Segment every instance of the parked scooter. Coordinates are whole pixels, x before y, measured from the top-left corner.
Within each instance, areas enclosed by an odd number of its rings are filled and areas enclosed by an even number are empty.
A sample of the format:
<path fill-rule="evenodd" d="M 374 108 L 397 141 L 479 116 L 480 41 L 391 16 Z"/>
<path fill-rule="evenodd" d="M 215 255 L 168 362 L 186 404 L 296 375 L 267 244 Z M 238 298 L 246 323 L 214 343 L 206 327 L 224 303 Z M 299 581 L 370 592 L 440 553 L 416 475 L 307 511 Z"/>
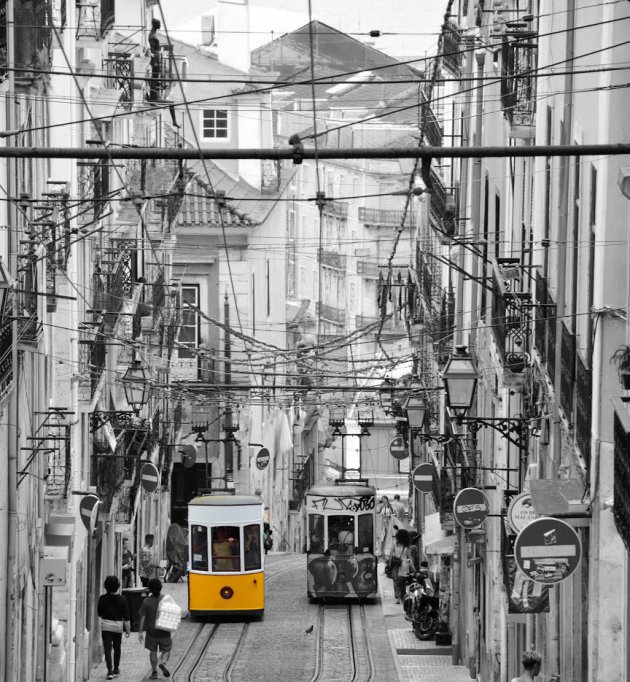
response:
<path fill-rule="evenodd" d="M 433 638 L 437 630 L 439 622 L 439 600 L 434 594 L 433 588 L 419 574 L 411 577 L 406 589 L 403 604 L 406 619 L 411 621 L 414 633 L 418 639 L 425 640 Z"/>

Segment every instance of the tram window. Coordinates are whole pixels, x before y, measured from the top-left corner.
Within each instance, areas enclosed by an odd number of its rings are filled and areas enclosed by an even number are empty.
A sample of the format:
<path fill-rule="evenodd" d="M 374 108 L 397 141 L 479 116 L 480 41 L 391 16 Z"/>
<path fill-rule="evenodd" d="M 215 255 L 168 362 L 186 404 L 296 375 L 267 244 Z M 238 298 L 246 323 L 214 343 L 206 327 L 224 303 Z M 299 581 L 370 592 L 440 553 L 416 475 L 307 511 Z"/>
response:
<path fill-rule="evenodd" d="M 323 554 L 324 550 L 324 517 L 319 514 L 309 514 L 309 552 L 312 553 Z"/>
<path fill-rule="evenodd" d="M 374 549 L 373 544 L 374 535 L 373 516 L 372 514 L 363 514 L 358 516 L 358 540 L 357 545 L 359 553 L 373 553 Z"/>
<path fill-rule="evenodd" d="M 206 527 L 201 525 L 191 525 L 191 532 L 192 566 L 192 570 L 208 571 L 208 532 Z"/>
<path fill-rule="evenodd" d="M 346 553 L 352 553 L 354 546 L 354 516 L 346 516 L 338 515 L 338 516 L 328 516 L 328 545 L 331 550 L 337 550 Z"/>
<path fill-rule="evenodd" d="M 252 525 L 245 526 L 244 533 L 245 542 L 244 563 L 244 569 L 245 571 L 261 569 L 260 533 L 260 525 L 256 524 Z"/>
<path fill-rule="evenodd" d="M 212 528 L 212 565 L 213 571 L 240 571 L 240 528 L 236 526 L 218 526 Z"/>

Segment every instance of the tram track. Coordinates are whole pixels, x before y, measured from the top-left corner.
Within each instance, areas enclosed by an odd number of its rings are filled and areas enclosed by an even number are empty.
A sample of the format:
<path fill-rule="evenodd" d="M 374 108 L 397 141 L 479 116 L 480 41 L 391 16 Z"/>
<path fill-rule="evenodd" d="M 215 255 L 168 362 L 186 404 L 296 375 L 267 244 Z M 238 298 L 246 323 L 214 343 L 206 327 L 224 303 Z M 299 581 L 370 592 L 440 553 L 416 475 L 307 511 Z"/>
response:
<path fill-rule="evenodd" d="M 310 682 L 374 682 L 374 663 L 368 633 L 365 606 L 360 604 L 321 604 L 318 613 L 316 640 L 315 670 Z"/>
<path fill-rule="evenodd" d="M 176 665 L 172 667 L 172 678 L 174 682 L 232 682 L 232 674 L 245 641 L 249 627 L 249 622 L 222 622 L 218 623 L 201 623 L 195 634 Z M 294 571 L 297 566 L 302 564 L 303 560 L 299 559 L 281 563 L 281 567 L 265 571 L 265 583 L 290 571 Z"/>

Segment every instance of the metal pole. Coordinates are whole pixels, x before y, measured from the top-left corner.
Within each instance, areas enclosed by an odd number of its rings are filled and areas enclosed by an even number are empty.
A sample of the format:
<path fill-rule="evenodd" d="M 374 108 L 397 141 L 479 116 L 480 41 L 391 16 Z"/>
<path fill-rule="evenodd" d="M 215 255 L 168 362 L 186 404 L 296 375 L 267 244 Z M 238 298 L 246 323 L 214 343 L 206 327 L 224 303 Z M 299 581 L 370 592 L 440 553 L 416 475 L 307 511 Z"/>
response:
<path fill-rule="evenodd" d="M 225 327 L 224 336 L 224 381 L 227 388 L 231 387 L 231 345 L 230 322 L 230 309 L 228 296 L 226 291 L 224 302 L 224 323 Z M 234 478 L 233 471 L 233 456 L 232 441 L 228 439 L 224 442 L 225 464 L 225 478 L 226 488 L 229 487 L 227 482 L 233 482 Z M 225 415 L 225 426 L 229 429 L 232 425 L 232 412 L 230 404 L 226 402 Z"/>
<path fill-rule="evenodd" d="M 226 149 L 150 148 L 97 148 L 87 147 L 77 148 L 55 147 L 0 147 L 0 158 L 58 158 L 115 160 L 126 159 L 180 160 L 261 159 L 282 160 L 313 159 L 402 159 L 480 158 L 559 157 L 621 155 L 630 154 L 630 143 L 605 143 L 605 144 L 530 146 L 511 147 L 507 146 L 431 147 L 398 147 L 386 148 L 380 147 L 358 148 L 306 148 L 297 155 L 292 149 L 259 148 Z"/>

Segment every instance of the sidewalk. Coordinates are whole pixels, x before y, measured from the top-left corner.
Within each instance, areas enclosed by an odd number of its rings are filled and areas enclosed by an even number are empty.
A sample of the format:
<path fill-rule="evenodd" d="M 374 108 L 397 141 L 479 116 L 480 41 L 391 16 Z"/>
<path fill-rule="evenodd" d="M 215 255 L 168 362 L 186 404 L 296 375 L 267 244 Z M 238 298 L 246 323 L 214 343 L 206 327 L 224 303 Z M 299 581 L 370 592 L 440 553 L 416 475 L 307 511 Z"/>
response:
<path fill-rule="evenodd" d="M 399 682 L 471 682 L 469 670 L 464 666 L 456 666 L 452 664 L 452 646 L 437 646 L 434 641 L 421 641 L 416 638 L 409 622 L 405 619 L 402 605 L 395 604 L 393 581 L 384 575 L 384 564 L 379 562 L 379 590 L 387 634 L 397 668 Z"/>

